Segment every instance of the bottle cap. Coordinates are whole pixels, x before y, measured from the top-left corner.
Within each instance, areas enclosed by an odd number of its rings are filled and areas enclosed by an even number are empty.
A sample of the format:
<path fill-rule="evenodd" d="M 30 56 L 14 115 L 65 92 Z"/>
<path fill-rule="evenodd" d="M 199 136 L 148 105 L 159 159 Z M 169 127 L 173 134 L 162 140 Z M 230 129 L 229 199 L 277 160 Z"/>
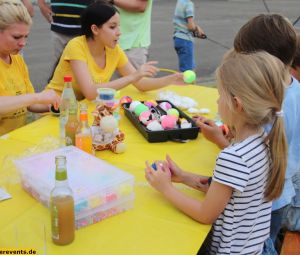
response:
<path fill-rule="evenodd" d="M 69 75 L 65 75 L 64 78 L 64 82 L 72 82 L 72 76 Z"/>

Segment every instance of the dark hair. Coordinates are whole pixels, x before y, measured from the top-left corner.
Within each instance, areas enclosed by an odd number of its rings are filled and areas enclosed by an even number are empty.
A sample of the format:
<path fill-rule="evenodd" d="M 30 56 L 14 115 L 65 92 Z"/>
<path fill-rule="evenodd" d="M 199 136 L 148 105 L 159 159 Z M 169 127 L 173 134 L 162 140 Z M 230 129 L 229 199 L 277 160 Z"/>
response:
<path fill-rule="evenodd" d="M 93 33 L 91 29 L 92 24 L 93 25 L 97 25 L 95 26 L 100 27 L 105 23 L 113 16 L 119 11 L 108 1 L 102 0 L 97 0 L 89 5 L 82 13 L 81 16 L 81 27 L 82 35 L 84 35 L 88 38 L 93 38 Z"/>
<path fill-rule="evenodd" d="M 286 65 L 290 65 L 293 59 L 296 49 L 296 32 L 293 26 L 286 18 L 279 14 L 261 14 L 249 20 L 246 24 L 241 27 L 234 40 L 234 47 L 237 52 L 254 52 L 259 50 L 263 50 L 278 58 Z"/>
<path fill-rule="evenodd" d="M 292 64 L 292 67 L 295 68 L 300 67 L 300 34 L 297 34 L 297 37 L 296 50 Z"/>

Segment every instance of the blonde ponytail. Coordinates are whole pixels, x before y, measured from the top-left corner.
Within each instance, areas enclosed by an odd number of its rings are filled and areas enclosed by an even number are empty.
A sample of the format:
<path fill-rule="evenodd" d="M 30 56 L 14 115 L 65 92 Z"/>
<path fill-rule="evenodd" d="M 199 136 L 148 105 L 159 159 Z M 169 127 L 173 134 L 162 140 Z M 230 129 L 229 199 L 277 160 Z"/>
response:
<path fill-rule="evenodd" d="M 268 136 L 269 143 L 272 162 L 271 170 L 268 180 L 265 193 L 266 200 L 270 201 L 279 197 L 280 196 L 284 186 L 285 173 L 287 164 L 287 149 L 288 149 L 286 140 L 284 124 L 282 116 L 276 116 L 275 112 L 275 118 L 273 126 Z"/>
<path fill-rule="evenodd" d="M 288 70 L 280 60 L 266 52 L 262 51 L 256 52 L 250 54 L 244 53 L 238 53 L 233 50 L 229 50 L 225 55 L 221 65 L 216 71 L 218 86 L 225 93 L 229 110 L 235 115 L 235 110 L 233 96 L 238 98 L 242 101 L 243 113 L 239 116 L 244 119 L 245 124 L 254 128 L 260 128 L 269 125 L 273 125 L 266 139 L 269 148 L 271 160 L 271 164 L 265 192 L 265 198 L 269 201 L 279 197 L 283 189 L 287 162 L 287 146 L 283 118 L 277 113 L 281 111 L 284 97 L 285 85 L 289 76 Z"/>

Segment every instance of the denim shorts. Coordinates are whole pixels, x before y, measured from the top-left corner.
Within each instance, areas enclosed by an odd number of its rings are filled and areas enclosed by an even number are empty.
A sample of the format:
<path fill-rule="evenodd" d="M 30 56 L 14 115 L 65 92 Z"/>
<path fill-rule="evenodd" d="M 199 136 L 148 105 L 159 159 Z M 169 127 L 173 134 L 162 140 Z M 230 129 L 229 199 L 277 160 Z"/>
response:
<path fill-rule="evenodd" d="M 293 183 L 295 188 L 296 194 L 293 198 L 291 204 L 290 204 L 286 207 L 285 208 L 283 214 L 283 221 L 282 223 L 283 227 L 291 231 L 295 231 L 300 232 L 300 173 L 299 173 L 294 176 L 293 177 Z"/>
<path fill-rule="evenodd" d="M 191 41 L 175 37 L 173 38 L 174 42 L 174 47 L 178 56 L 179 62 L 179 69 L 182 73 L 183 72 L 187 70 L 194 70 L 195 68 L 195 64 L 194 47 L 194 43 Z"/>

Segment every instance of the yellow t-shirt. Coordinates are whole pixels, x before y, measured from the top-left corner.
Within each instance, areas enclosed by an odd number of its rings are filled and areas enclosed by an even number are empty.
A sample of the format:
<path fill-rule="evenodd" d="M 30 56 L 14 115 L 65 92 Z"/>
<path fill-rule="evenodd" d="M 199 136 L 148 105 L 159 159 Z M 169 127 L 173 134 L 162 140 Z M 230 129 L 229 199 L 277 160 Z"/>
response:
<path fill-rule="evenodd" d="M 16 96 L 29 93 L 34 93 L 34 89 L 30 81 L 27 67 L 21 55 L 11 55 L 11 64 L 6 63 L 0 58 L 0 96 Z M 22 126 L 26 123 L 26 118 L 27 108 L 25 107 L 17 110 L 13 112 L 0 116 L 0 136 L 12 130 Z"/>
<path fill-rule="evenodd" d="M 76 80 L 71 68 L 69 60 L 79 60 L 84 61 L 87 65 L 92 79 L 95 84 L 104 83 L 108 82 L 116 69 L 121 67 L 125 65 L 128 61 L 127 57 L 123 51 L 118 45 L 114 48 L 105 47 L 106 55 L 106 64 L 104 69 L 100 68 L 95 61 L 89 50 L 85 36 L 79 36 L 69 41 L 65 48 L 58 64 L 56 68 L 52 79 L 46 88 L 49 89 L 54 89 L 57 93 L 61 94 L 63 90 L 64 85 L 63 78 L 66 75 L 71 75 L 73 78 L 73 88 L 77 99 L 81 101 L 84 97 Z"/>

